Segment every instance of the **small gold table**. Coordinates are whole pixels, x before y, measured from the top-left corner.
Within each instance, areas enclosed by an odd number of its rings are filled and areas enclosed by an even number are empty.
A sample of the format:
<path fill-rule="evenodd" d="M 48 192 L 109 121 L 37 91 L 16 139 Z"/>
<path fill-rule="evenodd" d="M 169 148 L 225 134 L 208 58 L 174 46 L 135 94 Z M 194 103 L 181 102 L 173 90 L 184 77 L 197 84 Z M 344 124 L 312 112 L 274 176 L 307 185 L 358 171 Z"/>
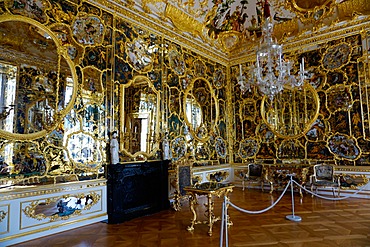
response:
<path fill-rule="evenodd" d="M 223 195 L 227 197 L 228 193 L 232 192 L 232 191 L 235 186 L 231 184 L 225 184 L 214 182 L 206 182 L 193 187 L 185 187 L 184 189 L 187 193 L 189 195 L 189 199 L 190 209 L 193 213 L 193 217 L 191 221 L 191 225 L 187 227 L 187 231 L 194 231 L 194 224 L 207 224 L 209 227 L 208 235 L 212 237 L 212 230 L 213 224 L 217 221 L 221 219 L 221 217 L 216 217 L 213 211 L 214 207 L 213 196 L 217 196 L 219 199 Z M 207 203 L 204 204 L 207 208 L 205 215 L 206 215 L 207 219 L 206 221 L 198 221 L 196 212 L 193 205 L 197 204 L 197 195 L 206 195 L 208 200 Z M 228 225 L 232 224 L 228 218 Z"/>

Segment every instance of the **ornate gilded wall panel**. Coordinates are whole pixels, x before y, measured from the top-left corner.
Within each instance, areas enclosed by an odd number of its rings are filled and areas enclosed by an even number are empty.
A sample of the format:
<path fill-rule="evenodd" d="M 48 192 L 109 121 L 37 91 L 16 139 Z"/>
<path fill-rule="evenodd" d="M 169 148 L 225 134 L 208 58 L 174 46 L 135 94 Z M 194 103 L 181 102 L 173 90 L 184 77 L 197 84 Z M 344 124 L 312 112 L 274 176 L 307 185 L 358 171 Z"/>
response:
<path fill-rule="evenodd" d="M 219 160 L 223 163 L 227 162 L 227 148 L 226 113 L 226 71 L 225 67 L 202 57 L 172 42 L 165 40 L 164 61 L 165 88 L 164 92 L 165 126 L 168 130 L 170 134 L 172 155 L 175 160 L 185 157 L 190 157 L 196 161 Z"/>
<path fill-rule="evenodd" d="M 16 35 L 1 38 L 1 71 L 10 64 L 17 70 L 7 69 L 8 77 L 25 82 L 17 89 L 26 96 L 15 104 L 7 102 L 6 108 L 0 110 L 0 120 L 4 129 L 15 131 L 22 136 L 2 135 L 0 152 L 2 156 L 0 181 L 5 184 L 8 179 L 21 183 L 44 183 L 76 180 L 102 176 L 102 165 L 109 161 L 106 155 L 109 133 L 117 129 L 122 143 L 127 142 L 127 126 L 122 118 L 125 114 L 123 88 L 139 77 L 145 77 L 160 101 L 156 103 L 157 114 L 155 135 L 150 137 L 153 152 L 139 159 L 160 159 L 159 146 L 163 137 L 168 135 L 173 159 L 191 158 L 202 164 L 209 160 L 218 160 L 222 163 L 247 161 L 253 159 L 283 159 L 290 155 L 301 158 L 303 145 L 305 159 L 326 159 L 355 164 L 365 165 L 369 162 L 367 146 L 369 131 L 367 86 L 368 62 L 363 50 L 369 51 L 370 43 L 366 34 L 357 35 L 359 28 L 350 28 L 338 33 L 342 36 L 336 39 L 328 34 L 318 38 L 311 34 L 304 34 L 310 38 L 302 42 L 299 51 L 286 54 L 288 58 L 298 62 L 304 55 L 308 69 L 308 80 L 317 93 L 320 101 L 319 117 L 299 140 L 292 142 L 276 135 L 264 124 L 260 112 L 262 97 L 256 88 L 242 95 L 236 80 L 238 66 L 225 67 L 227 56 L 221 59 L 218 52 L 212 55 L 209 51 L 194 51 L 198 45 L 181 38 L 181 46 L 172 31 L 163 29 L 163 35 L 147 20 L 126 12 L 115 5 L 107 10 L 108 1 L 95 2 L 79 1 L 6 1 L 0 3 L 0 16 L 14 17 L 26 20 L 35 26 L 24 32 L 39 56 L 31 60 L 23 41 Z M 302 12 L 302 2 L 296 1 L 295 11 L 301 11 L 303 20 L 308 17 L 316 18 L 316 25 L 320 25 L 332 10 L 333 1 L 319 2 L 319 8 L 307 8 Z M 193 105 L 191 114 L 198 112 L 206 126 L 191 127 L 185 104 L 190 91 L 193 97 L 189 97 L 189 101 L 200 101 L 202 106 Z M 348 154 L 343 151 L 336 151 L 335 140 L 342 137 L 346 139 L 346 148 L 356 150 Z M 298 32 L 295 22 L 291 20 L 279 26 L 288 26 L 290 34 Z M 134 159 L 122 151 L 122 160 Z M 6 121 L 13 116 L 15 125 L 11 126 Z M 130 2 L 122 5 L 132 9 L 135 3 Z M 195 22 L 184 28 L 195 27 L 199 29 Z M 244 62 L 243 67 L 250 65 L 251 61 Z M 30 134 L 32 138 L 24 138 L 24 134 Z M 47 68 L 59 63 L 59 67 Z M 296 62 L 294 71 L 299 67 Z M 51 62 L 46 57 L 55 59 Z M 329 30 L 337 30 L 335 26 Z"/>
<path fill-rule="evenodd" d="M 34 1 L 21 4 L 7 0 L 3 8 L 8 13 L 1 16 L 2 28 L 7 37 L 0 40 L 2 49 L 1 64 L 13 64 L 18 68 L 13 81 L 10 76 L 7 84 L 14 83 L 15 88 L 7 87 L 7 96 L 14 92 L 14 98 L 18 97 L 16 105 L 11 102 L 11 97 L 1 99 L 3 119 L 1 125 L 4 132 L 0 153 L 1 157 L 1 184 L 32 184 L 74 181 L 92 176 L 96 178 L 102 175 L 102 166 L 105 162 L 105 141 L 107 133 L 106 122 L 107 113 L 105 108 L 107 87 L 111 80 L 112 27 L 113 15 L 103 11 L 87 3 L 79 4 L 75 2 L 43 1 Z M 29 24 L 29 27 L 16 25 L 7 28 L 6 23 L 10 21 Z M 14 124 L 10 123 L 10 118 L 14 119 Z M 9 39 L 13 39 L 13 44 L 9 43 Z M 1 85 L 6 85 L 3 79 Z M 17 32 L 23 33 L 17 36 Z"/>
<path fill-rule="evenodd" d="M 319 45 L 306 48 L 307 52 L 293 53 L 286 53 L 287 58 L 298 61 L 304 56 L 307 67 L 307 80 L 317 94 L 319 105 L 317 118 L 309 125 L 307 131 L 300 131 L 303 137 L 290 141 L 288 136 L 277 135 L 273 133 L 271 126 L 265 126 L 261 120 L 261 112 L 254 111 L 253 104 L 258 108 L 263 101 L 256 87 L 242 95 L 236 81 L 238 67 L 231 67 L 231 83 L 235 82 L 233 99 L 234 109 L 234 125 L 235 141 L 233 145 L 234 155 L 234 162 L 248 161 L 252 159 L 261 159 L 277 161 L 287 159 L 309 160 L 314 163 L 322 160 L 333 161 L 337 164 L 350 166 L 357 165 L 369 165 L 369 155 L 367 134 L 368 130 L 368 105 L 367 82 L 369 75 L 367 60 L 363 54 L 364 49 L 363 44 L 367 48 L 366 35 L 352 34 L 342 38 L 325 42 Z M 272 106 L 281 108 L 282 104 L 273 104 Z M 296 120 L 299 116 L 291 112 Z M 273 107 L 268 107 L 269 111 L 273 111 Z M 245 109 L 249 109 L 248 113 L 244 113 Z M 311 108 L 309 104 L 303 104 Z M 305 112 L 299 109 L 300 113 Z"/>

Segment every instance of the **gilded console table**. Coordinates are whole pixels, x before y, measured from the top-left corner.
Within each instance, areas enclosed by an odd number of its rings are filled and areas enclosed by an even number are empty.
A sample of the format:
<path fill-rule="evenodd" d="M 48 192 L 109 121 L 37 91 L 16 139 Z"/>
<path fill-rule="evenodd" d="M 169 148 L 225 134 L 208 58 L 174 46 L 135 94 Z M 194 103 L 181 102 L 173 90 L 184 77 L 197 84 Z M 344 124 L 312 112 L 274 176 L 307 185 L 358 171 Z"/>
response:
<path fill-rule="evenodd" d="M 194 187 L 185 187 L 184 189 L 187 193 L 189 195 L 189 199 L 190 209 L 193 213 L 193 217 L 191 221 L 191 225 L 187 227 L 187 231 L 194 231 L 194 224 L 207 224 L 209 227 L 208 235 L 212 237 L 212 230 L 213 224 L 217 221 L 221 219 L 221 217 L 216 217 L 213 211 L 214 207 L 213 196 L 221 197 L 223 195 L 227 197 L 230 192 L 232 192 L 234 185 L 230 184 L 225 184 L 214 182 L 207 182 L 198 185 Z M 202 195 L 207 195 L 207 202 L 203 205 L 207 207 L 206 213 L 207 219 L 206 221 L 201 221 L 197 220 L 197 215 L 194 206 L 197 202 L 197 195 L 201 196 Z"/>

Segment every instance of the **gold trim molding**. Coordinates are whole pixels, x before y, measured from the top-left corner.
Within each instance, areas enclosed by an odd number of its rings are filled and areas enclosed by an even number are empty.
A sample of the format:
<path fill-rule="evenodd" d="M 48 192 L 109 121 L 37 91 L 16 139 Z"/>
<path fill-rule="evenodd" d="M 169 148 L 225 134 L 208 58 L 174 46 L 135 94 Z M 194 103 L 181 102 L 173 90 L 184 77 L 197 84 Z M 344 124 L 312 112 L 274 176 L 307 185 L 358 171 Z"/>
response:
<path fill-rule="evenodd" d="M 179 9 L 175 7 L 170 4 L 167 4 L 166 7 L 165 12 L 165 16 L 170 19 L 173 24 L 174 24 L 176 28 L 182 31 L 192 33 L 192 34 L 197 36 L 201 36 L 202 30 L 203 27 L 201 23 L 194 19 L 190 16 L 183 12 Z"/>
<path fill-rule="evenodd" d="M 42 188 L 38 187 L 28 186 L 19 186 L 21 187 L 16 186 L 11 188 L 4 188 L 0 190 L 1 192 L 0 197 L 0 201 L 4 201 L 16 199 L 50 194 L 57 193 L 65 191 L 69 191 L 80 190 L 86 188 L 92 188 L 102 186 L 106 186 L 106 179 L 97 179 L 95 180 L 91 180 L 74 182 L 57 184 L 58 185 L 51 184 L 42 186 Z"/>

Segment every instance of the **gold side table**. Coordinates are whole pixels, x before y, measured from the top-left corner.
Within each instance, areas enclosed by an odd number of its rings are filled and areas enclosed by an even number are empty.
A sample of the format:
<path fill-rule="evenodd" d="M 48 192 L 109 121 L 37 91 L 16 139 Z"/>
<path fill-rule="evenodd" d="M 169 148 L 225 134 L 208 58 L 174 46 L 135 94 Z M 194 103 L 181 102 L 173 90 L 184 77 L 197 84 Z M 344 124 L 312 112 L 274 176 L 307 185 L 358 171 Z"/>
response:
<path fill-rule="evenodd" d="M 194 225 L 199 224 L 207 224 L 209 227 L 208 235 L 212 237 L 212 230 L 213 224 L 222 218 L 220 216 L 216 217 L 213 211 L 214 207 L 213 196 L 217 196 L 219 199 L 223 195 L 227 197 L 230 192 L 231 192 L 235 186 L 231 184 L 225 184 L 213 182 L 206 182 L 193 187 L 185 187 L 184 189 L 189 197 L 190 210 L 193 214 L 193 217 L 191 221 L 191 225 L 187 227 L 187 231 L 194 231 Z M 197 216 L 196 212 L 194 208 L 195 204 L 197 204 L 197 195 L 199 196 L 203 195 L 207 195 L 207 203 L 203 204 L 207 208 L 205 214 L 207 218 L 206 222 L 197 220 Z M 228 225 L 232 225 L 232 223 L 228 220 Z"/>

